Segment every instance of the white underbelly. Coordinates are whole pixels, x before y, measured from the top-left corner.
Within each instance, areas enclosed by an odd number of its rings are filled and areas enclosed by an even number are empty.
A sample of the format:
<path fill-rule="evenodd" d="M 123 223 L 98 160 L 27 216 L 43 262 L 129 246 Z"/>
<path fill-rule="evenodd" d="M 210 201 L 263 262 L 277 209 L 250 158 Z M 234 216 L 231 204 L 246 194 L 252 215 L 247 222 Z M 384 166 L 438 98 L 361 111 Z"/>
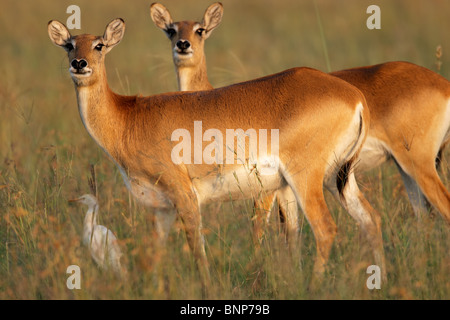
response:
<path fill-rule="evenodd" d="M 156 208 L 170 208 L 174 206 L 172 202 L 158 187 L 158 186 L 150 183 L 144 179 L 138 179 L 129 177 L 121 167 L 117 165 L 122 176 L 126 186 L 133 196 L 137 201 L 145 206 Z"/>
<path fill-rule="evenodd" d="M 286 182 L 280 173 L 276 164 L 278 164 L 278 159 L 268 159 L 264 158 L 258 160 L 256 166 L 252 165 L 243 165 L 237 166 L 235 170 L 208 176 L 204 178 L 198 178 L 192 180 L 194 188 L 198 198 L 199 204 L 217 201 L 224 201 L 255 198 L 263 196 L 267 193 L 270 193 L 286 185 Z M 144 179 L 129 177 L 121 167 L 117 165 L 126 185 L 127 188 L 138 202 L 148 207 L 171 208 L 175 206 L 166 194 L 155 185 L 148 182 Z M 256 167 L 261 168 L 256 171 Z"/>
<path fill-rule="evenodd" d="M 389 153 L 387 152 L 383 142 L 376 138 L 368 136 L 362 148 L 358 161 L 356 168 L 357 171 L 366 171 L 376 167 L 380 165 L 388 159 Z"/>
<path fill-rule="evenodd" d="M 285 181 L 278 171 L 271 174 L 262 175 L 251 169 L 243 165 L 235 170 L 223 174 L 219 174 L 201 179 L 194 179 L 193 183 L 199 199 L 199 203 L 206 203 L 216 201 L 223 201 L 254 198 L 259 198 L 278 189 L 286 184 Z"/>

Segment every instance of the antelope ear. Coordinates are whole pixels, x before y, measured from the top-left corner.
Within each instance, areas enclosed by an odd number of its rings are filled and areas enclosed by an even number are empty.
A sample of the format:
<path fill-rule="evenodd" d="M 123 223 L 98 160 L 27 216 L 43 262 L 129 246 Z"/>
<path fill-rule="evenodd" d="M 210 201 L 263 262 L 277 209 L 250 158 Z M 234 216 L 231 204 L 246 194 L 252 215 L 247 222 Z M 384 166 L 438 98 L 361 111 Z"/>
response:
<path fill-rule="evenodd" d="M 56 20 L 51 20 L 48 24 L 48 33 L 51 40 L 54 44 L 58 46 L 65 47 L 67 43 L 69 43 L 71 39 L 71 36 L 69 31 L 66 26 L 62 23 Z"/>
<path fill-rule="evenodd" d="M 173 21 L 169 12 L 167 8 L 161 4 L 159 3 L 153 3 L 150 7 L 150 14 L 152 19 L 156 26 L 164 31 L 166 31 L 167 30 L 169 26 L 173 24 Z"/>
<path fill-rule="evenodd" d="M 202 21 L 202 25 L 204 26 L 205 30 L 205 38 L 208 38 L 213 30 L 219 25 L 222 19 L 223 13 L 223 6 L 220 2 L 216 2 L 209 6 L 206 10 Z"/>
<path fill-rule="evenodd" d="M 119 18 L 117 18 L 110 22 L 106 27 L 106 29 L 103 36 L 103 40 L 105 45 L 106 53 L 108 52 L 121 41 L 124 35 L 125 29 L 125 23 L 123 19 Z"/>

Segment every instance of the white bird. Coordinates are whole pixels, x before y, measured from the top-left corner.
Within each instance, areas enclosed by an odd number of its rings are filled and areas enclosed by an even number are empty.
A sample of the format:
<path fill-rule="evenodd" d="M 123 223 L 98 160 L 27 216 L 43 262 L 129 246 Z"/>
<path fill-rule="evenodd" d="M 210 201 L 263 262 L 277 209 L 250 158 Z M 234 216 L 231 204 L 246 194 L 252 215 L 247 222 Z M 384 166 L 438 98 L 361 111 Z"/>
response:
<path fill-rule="evenodd" d="M 88 206 L 88 210 L 84 219 L 83 234 L 82 240 L 84 245 L 88 247 L 92 257 L 99 267 L 106 270 L 110 268 L 121 278 L 124 278 L 126 274 L 126 270 L 122 268 L 120 261 L 122 254 L 116 237 L 111 230 L 107 229 L 105 226 L 97 224 L 98 208 L 99 208 L 97 198 L 89 193 L 76 199 L 70 200 L 68 202 L 78 202 Z"/>

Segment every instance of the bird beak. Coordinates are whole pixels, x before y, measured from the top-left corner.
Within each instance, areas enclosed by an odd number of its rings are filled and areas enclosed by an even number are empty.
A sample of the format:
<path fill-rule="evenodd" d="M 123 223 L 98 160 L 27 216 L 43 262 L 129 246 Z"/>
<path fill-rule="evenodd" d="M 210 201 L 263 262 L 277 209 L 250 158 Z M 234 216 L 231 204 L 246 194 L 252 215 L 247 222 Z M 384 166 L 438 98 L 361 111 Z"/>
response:
<path fill-rule="evenodd" d="M 68 202 L 70 203 L 77 202 L 81 200 L 80 198 L 75 198 L 77 199 L 69 199 Z"/>

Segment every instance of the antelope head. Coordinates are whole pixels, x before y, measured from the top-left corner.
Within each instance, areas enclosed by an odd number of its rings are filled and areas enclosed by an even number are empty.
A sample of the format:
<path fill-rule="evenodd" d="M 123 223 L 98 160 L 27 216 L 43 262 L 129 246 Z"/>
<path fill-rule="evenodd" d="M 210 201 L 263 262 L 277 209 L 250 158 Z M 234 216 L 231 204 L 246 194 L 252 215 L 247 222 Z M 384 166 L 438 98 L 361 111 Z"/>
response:
<path fill-rule="evenodd" d="M 164 31 L 171 42 L 173 53 L 173 59 L 176 67 L 190 67 L 198 65 L 204 60 L 204 42 L 211 34 L 214 29 L 220 24 L 223 13 L 223 7 L 221 3 L 217 2 L 209 6 L 206 10 L 203 18 L 201 22 L 189 21 L 173 22 L 168 9 L 161 4 L 157 3 L 151 4 L 150 12 L 152 19 L 157 27 Z"/>
<path fill-rule="evenodd" d="M 78 86 L 89 86 L 105 78 L 105 74 L 104 59 L 106 54 L 115 46 L 120 42 L 123 37 L 125 29 L 125 22 L 118 17 L 107 25 L 103 36 L 95 36 L 87 34 L 72 36 L 66 26 L 57 20 L 53 20 L 48 23 L 48 32 L 51 40 L 54 44 L 63 48 L 68 53 L 69 63 L 69 71 L 74 82 Z"/>

